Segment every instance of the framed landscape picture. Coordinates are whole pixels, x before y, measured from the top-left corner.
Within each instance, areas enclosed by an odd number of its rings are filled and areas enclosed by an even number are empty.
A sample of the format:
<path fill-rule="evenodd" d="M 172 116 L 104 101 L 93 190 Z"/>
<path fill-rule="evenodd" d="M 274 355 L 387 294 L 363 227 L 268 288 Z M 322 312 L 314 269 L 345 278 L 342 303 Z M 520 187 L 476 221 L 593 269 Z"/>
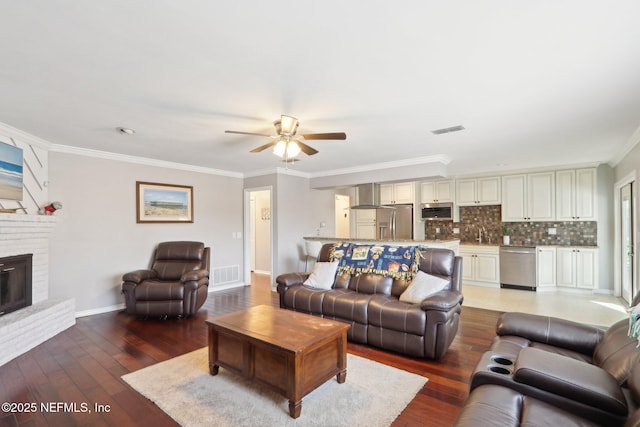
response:
<path fill-rule="evenodd" d="M 137 181 L 136 184 L 136 217 L 137 223 L 193 223 L 193 187 L 189 186 L 174 185 L 158 183 L 144 182 Z"/>
<path fill-rule="evenodd" d="M 0 142 L 0 199 L 15 200 L 19 201 L 23 200 L 23 150 L 7 143 Z"/>

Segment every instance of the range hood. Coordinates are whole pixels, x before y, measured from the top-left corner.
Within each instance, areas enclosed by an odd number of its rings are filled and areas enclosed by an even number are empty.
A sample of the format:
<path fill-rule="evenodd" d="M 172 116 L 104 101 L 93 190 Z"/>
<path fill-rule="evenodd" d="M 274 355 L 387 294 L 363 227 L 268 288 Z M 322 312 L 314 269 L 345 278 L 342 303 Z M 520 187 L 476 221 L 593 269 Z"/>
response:
<path fill-rule="evenodd" d="M 366 184 L 361 184 L 357 186 L 358 192 L 358 205 L 352 206 L 349 208 L 354 209 L 378 209 L 382 208 L 389 209 L 393 209 L 392 206 L 381 205 L 380 200 L 380 185 L 373 183 L 368 183 Z"/>

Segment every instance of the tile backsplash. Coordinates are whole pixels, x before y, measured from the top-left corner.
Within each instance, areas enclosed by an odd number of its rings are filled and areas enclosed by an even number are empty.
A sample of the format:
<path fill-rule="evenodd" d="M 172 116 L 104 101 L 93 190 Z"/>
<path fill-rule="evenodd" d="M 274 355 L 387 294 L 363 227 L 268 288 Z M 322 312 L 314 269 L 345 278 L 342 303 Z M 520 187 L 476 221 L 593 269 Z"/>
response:
<path fill-rule="evenodd" d="M 511 245 L 562 245 L 597 246 L 597 221 L 585 221 L 567 222 L 561 221 L 539 222 L 501 222 L 501 205 L 490 205 L 488 206 L 478 206 L 460 207 L 460 221 L 425 221 L 425 239 L 441 239 L 460 238 L 461 243 L 478 243 L 478 229 L 483 229 L 483 243 L 496 244 L 502 244 L 502 226 L 506 225 L 511 231 Z M 549 229 L 555 229 L 556 235 L 549 234 Z M 459 234 L 454 234 L 454 228 L 459 228 Z"/>

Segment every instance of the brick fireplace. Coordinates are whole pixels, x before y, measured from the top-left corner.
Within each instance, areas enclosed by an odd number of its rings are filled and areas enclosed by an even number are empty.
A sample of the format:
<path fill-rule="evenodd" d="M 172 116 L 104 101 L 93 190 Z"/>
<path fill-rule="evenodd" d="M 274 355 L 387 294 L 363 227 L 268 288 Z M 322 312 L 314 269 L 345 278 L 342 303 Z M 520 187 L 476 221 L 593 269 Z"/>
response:
<path fill-rule="evenodd" d="M 7 257 L 25 254 L 32 254 L 32 305 L 4 315 L 0 317 L 0 366 L 75 324 L 75 303 L 74 299 L 62 300 L 49 300 L 49 240 L 56 224 L 56 218 L 52 216 L 13 214 L 0 213 L 0 257 Z"/>

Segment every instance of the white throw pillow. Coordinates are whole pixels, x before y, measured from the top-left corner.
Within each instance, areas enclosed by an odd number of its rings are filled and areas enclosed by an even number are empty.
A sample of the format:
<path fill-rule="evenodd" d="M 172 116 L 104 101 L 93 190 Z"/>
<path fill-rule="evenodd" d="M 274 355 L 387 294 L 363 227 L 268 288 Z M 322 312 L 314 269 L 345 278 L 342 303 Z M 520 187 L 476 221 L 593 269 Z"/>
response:
<path fill-rule="evenodd" d="M 446 280 L 423 272 L 420 269 L 414 279 L 404 292 L 400 295 L 399 300 L 404 302 L 419 303 L 429 296 L 445 288 L 450 283 Z"/>
<path fill-rule="evenodd" d="M 334 283 L 337 269 L 339 261 L 332 262 L 316 262 L 310 275 L 307 280 L 305 280 L 303 284 L 312 287 L 326 290 L 331 289 Z"/>

